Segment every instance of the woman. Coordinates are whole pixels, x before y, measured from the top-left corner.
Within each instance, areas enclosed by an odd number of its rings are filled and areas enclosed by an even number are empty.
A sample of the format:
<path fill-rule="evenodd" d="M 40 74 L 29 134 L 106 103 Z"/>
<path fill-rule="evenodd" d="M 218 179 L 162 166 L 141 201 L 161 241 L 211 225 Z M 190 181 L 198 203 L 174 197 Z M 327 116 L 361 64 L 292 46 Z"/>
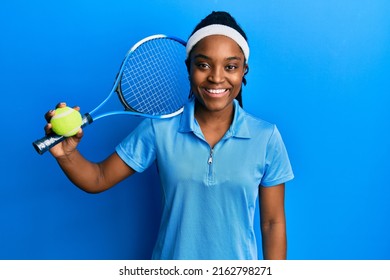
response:
<path fill-rule="evenodd" d="M 84 158 L 76 148 L 83 135 L 83 131 L 50 149 L 51 153 L 71 181 L 86 192 L 95 193 L 104 191 L 137 172 L 142 172 L 155 162 L 158 168 L 163 192 L 163 211 L 159 233 L 153 254 L 153 259 L 257 259 L 257 248 L 253 222 L 256 201 L 259 196 L 263 253 L 265 259 L 286 259 L 286 227 L 284 209 L 284 183 L 292 179 L 293 175 L 285 147 L 276 126 L 245 113 L 239 104 L 242 88 L 248 68 L 249 48 L 245 34 L 230 14 L 223 12 L 214 12 L 201 21 L 189 38 L 187 45 L 187 64 L 191 86 L 191 97 L 182 114 L 170 119 L 157 120 L 146 119 L 118 145 L 115 152 L 101 163 L 93 163 Z M 48 122 L 53 115 L 51 110 L 45 115 Z M 52 131 L 49 123 L 46 127 L 46 134 Z"/>

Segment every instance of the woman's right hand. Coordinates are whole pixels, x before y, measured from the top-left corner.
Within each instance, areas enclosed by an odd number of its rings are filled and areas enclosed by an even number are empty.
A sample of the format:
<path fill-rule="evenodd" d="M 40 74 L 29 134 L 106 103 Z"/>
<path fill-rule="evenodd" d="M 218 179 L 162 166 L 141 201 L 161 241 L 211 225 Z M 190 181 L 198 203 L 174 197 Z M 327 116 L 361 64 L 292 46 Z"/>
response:
<path fill-rule="evenodd" d="M 63 141 L 54 146 L 50 149 L 51 154 L 56 158 L 64 156 L 69 156 L 72 152 L 76 150 L 78 144 L 83 136 L 83 131 L 81 127 L 77 134 L 71 137 L 68 137 Z M 44 128 L 46 135 L 53 133 L 52 128 L 52 126 L 50 122 L 51 118 L 55 115 L 55 110 L 50 110 L 45 114 L 45 118 L 47 122 L 46 126 Z M 65 102 L 64 102 L 57 104 L 56 109 L 59 108 L 65 107 L 67 106 Z M 80 112 L 80 108 L 77 106 L 72 108 L 76 110 Z"/>

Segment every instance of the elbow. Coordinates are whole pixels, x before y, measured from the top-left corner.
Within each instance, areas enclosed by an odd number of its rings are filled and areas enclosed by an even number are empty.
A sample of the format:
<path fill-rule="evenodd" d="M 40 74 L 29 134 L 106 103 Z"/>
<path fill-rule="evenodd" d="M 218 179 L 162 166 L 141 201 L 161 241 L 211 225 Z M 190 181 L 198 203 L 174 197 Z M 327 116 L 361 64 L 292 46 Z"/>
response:
<path fill-rule="evenodd" d="M 103 191 L 92 189 L 80 188 L 81 190 L 88 194 L 98 194 L 102 192 L 103 192 Z"/>
<path fill-rule="evenodd" d="M 97 183 L 93 184 L 87 184 L 82 185 L 74 183 L 76 187 L 77 187 L 84 192 L 90 194 L 98 194 L 103 192 L 109 188 L 109 187 L 102 186 Z"/>
<path fill-rule="evenodd" d="M 284 218 L 280 219 L 276 219 L 278 220 L 273 219 L 261 221 L 261 228 L 263 232 L 271 232 L 275 230 L 281 231 L 285 231 L 286 229 L 286 222 Z"/>
<path fill-rule="evenodd" d="M 269 231 L 273 229 L 278 223 L 270 221 L 264 221 L 266 222 L 261 222 L 261 227 L 262 231 Z"/>

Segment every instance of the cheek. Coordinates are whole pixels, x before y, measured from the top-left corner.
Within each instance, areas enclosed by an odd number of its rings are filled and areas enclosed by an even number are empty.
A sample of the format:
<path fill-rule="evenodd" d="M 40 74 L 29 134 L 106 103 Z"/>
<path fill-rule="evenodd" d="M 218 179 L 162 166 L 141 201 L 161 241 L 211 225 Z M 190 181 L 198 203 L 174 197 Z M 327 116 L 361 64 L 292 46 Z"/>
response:
<path fill-rule="evenodd" d="M 235 88 L 241 88 L 243 81 L 243 76 L 245 75 L 237 74 L 239 73 L 236 74 L 229 77 L 229 80 L 232 85 L 234 85 Z"/>
<path fill-rule="evenodd" d="M 235 75 L 230 79 L 232 83 L 237 84 L 241 84 L 243 79 L 243 75 L 239 74 L 238 74 L 236 75 Z"/>
<path fill-rule="evenodd" d="M 194 85 L 195 87 L 199 85 L 201 83 L 206 79 L 207 79 L 207 76 L 203 73 L 199 71 L 191 71 L 190 73 L 190 77 L 189 77 L 192 88 Z"/>

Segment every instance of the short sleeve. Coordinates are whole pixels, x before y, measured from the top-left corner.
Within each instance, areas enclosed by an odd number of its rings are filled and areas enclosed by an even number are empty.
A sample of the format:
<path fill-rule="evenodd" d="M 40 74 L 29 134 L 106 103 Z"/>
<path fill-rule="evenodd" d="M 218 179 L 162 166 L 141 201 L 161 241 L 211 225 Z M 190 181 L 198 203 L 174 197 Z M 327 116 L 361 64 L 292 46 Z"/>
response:
<path fill-rule="evenodd" d="M 267 145 L 266 154 L 265 168 L 263 177 L 261 181 L 260 185 L 266 187 L 273 186 L 284 183 L 294 178 L 294 176 L 288 155 L 287 151 L 279 131 L 275 125 L 274 130 L 270 137 L 269 141 Z"/>
<path fill-rule="evenodd" d="M 138 172 L 142 172 L 148 168 L 155 160 L 156 156 L 156 149 L 155 134 L 153 128 L 151 119 L 145 119 L 116 147 L 116 151 L 120 158 L 129 166 Z"/>

